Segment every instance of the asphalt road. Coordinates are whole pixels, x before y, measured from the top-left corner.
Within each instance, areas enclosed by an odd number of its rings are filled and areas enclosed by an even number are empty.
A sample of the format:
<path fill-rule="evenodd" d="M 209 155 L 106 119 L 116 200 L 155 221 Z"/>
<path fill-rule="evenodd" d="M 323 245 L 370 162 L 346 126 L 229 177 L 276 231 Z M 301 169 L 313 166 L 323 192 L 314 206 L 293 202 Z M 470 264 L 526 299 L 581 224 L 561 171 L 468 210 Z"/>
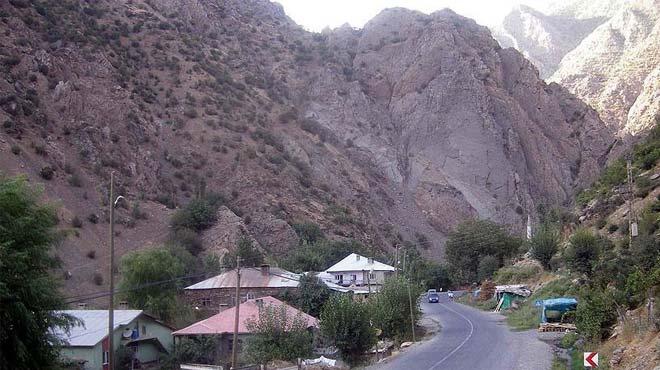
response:
<path fill-rule="evenodd" d="M 520 332 L 513 332 L 509 330 L 502 315 L 482 311 L 447 300 L 447 295 L 443 294 L 439 303 L 428 303 L 422 296 L 422 309 L 425 315 L 440 322 L 442 327 L 440 332 L 431 339 L 408 348 L 384 361 L 367 368 L 382 370 L 396 369 L 413 370 L 467 369 L 472 370 L 546 370 L 551 368 L 552 353 L 549 345 L 537 339 L 535 330 Z"/>

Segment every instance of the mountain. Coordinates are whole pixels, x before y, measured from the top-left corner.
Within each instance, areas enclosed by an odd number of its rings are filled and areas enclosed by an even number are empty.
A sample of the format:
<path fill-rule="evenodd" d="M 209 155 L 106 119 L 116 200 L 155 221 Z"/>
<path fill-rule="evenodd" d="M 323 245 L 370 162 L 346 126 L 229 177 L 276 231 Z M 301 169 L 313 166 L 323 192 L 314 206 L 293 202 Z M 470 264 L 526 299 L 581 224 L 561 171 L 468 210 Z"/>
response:
<path fill-rule="evenodd" d="M 0 3 L 1 60 L 0 99 L 0 168 L 6 175 L 24 173 L 34 182 L 44 183 L 46 197 L 60 205 L 60 226 L 71 233 L 57 248 L 68 290 L 86 294 L 106 282 L 109 173 L 115 172 L 116 193 L 124 196 L 117 214 L 117 255 L 164 242 L 173 208 L 211 191 L 224 194 L 225 205 L 218 214 L 218 223 L 203 234 L 204 250 L 220 253 L 232 248 L 238 236 L 248 234 L 274 261 L 283 257 L 298 242 L 292 223 L 317 222 L 332 239 L 355 239 L 384 251 L 405 240 L 417 240 L 427 256 L 441 258 L 445 236 L 461 220 L 477 216 L 490 218 L 522 233 L 527 217 L 540 203 L 567 203 L 576 189 L 587 185 L 599 172 L 614 138 L 594 111 L 559 85 L 541 81 L 534 66 L 514 49 L 502 49 L 485 28 L 448 10 L 427 15 L 403 9 L 385 10 L 360 30 L 345 27 L 319 34 L 308 33 L 289 19 L 279 5 L 266 0 L 134 0 L 130 1 L 14 0 Z"/>
<path fill-rule="evenodd" d="M 523 53 L 539 70 L 541 78 L 549 78 L 556 70 L 564 55 L 575 48 L 578 44 L 598 26 L 605 21 L 606 17 L 595 17 L 583 19 L 570 15 L 546 15 L 525 5 L 520 5 L 505 17 L 501 26 L 493 28 L 495 36 L 503 47 L 514 47 Z"/>
<path fill-rule="evenodd" d="M 660 44 L 658 15 L 660 2 L 652 0 L 625 1 L 621 0 L 588 1 L 584 0 L 563 0 L 552 3 L 542 12 L 522 5 L 507 15 L 501 25 L 493 28 L 494 35 L 503 46 L 516 48 L 529 58 L 539 70 L 541 77 L 549 81 L 558 83 L 596 109 L 605 123 L 622 137 L 643 134 L 652 126 L 660 110 L 658 77 L 660 73 L 659 44 Z"/>
<path fill-rule="evenodd" d="M 574 49 L 563 58 L 558 69 L 550 79 L 563 85 L 597 110 L 605 123 L 625 134 L 635 135 L 644 132 L 652 126 L 660 112 L 660 34 L 660 0 L 640 0 L 632 1 L 618 11 L 606 22 L 597 28 Z"/>

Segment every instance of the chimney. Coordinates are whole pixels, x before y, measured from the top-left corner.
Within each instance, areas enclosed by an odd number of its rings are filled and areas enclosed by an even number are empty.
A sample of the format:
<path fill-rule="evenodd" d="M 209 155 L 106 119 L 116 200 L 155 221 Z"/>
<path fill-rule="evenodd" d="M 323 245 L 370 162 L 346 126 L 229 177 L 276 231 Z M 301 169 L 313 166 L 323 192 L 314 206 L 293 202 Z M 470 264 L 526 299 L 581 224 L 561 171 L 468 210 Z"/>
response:
<path fill-rule="evenodd" d="M 357 255 L 356 253 L 356 261 L 360 261 L 360 255 Z"/>
<path fill-rule="evenodd" d="M 373 264 L 374 263 L 374 259 L 372 258 L 368 258 L 368 264 Z"/>
<path fill-rule="evenodd" d="M 268 276 L 270 272 L 270 266 L 267 264 L 263 264 L 259 267 L 261 268 L 261 272 L 263 276 Z"/>
<path fill-rule="evenodd" d="M 255 300 L 256 305 L 260 308 L 263 307 L 263 299 L 259 298 Z"/>

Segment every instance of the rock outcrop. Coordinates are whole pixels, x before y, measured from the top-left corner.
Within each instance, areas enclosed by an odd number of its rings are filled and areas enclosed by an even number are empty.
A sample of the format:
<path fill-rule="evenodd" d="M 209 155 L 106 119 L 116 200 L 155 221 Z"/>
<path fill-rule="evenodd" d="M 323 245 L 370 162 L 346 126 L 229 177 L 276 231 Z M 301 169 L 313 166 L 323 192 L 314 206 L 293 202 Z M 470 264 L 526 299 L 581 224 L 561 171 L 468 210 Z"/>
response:
<path fill-rule="evenodd" d="M 486 28 L 446 10 L 429 15 L 403 9 L 387 9 L 360 30 L 344 27 L 321 34 L 308 33 L 291 21 L 278 5 L 267 0 L 134 0 L 129 3 L 112 0 L 89 2 L 43 0 L 38 8 L 26 1 L 0 2 L 0 26 L 2 50 L 0 116 L 0 169 L 7 174 L 26 173 L 35 181 L 44 182 L 47 197 L 62 200 L 67 215 L 102 214 L 107 205 L 109 173 L 115 171 L 116 188 L 131 204 L 149 204 L 149 222 L 132 217 L 130 209 L 118 209 L 119 217 L 128 221 L 118 227 L 118 251 L 137 250 L 149 237 L 154 244 L 164 241 L 171 212 L 155 202 L 174 208 L 191 200 L 203 190 L 223 193 L 227 200 L 215 228 L 205 231 L 205 249 L 219 253 L 230 248 L 239 234 L 245 233 L 276 261 L 298 245 L 292 223 L 317 222 L 330 238 L 350 238 L 383 250 L 403 241 L 426 240 L 421 246 L 429 257 L 442 258 L 444 239 L 456 224 L 469 217 L 490 218 L 522 233 L 528 214 L 535 214 L 536 205 L 569 203 L 574 190 L 590 182 L 600 170 L 613 138 L 594 111 L 557 84 L 542 82 L 535 67 L 514 49 L 502 49 Z M 90 250 L 87 237 L 66 239 L 58 252 L 66 267 L 81 265 L 106 266 L 105 254 L 90 262 L 81 251 Z M 84 233 L 95 233 L 100 241 L 108 228 L 84 224 Z M 77 290 L 94 290 L 91 275 L 76 281 Z M 49 180 L 38 176 L 44 165 L 55 170 Z"/>

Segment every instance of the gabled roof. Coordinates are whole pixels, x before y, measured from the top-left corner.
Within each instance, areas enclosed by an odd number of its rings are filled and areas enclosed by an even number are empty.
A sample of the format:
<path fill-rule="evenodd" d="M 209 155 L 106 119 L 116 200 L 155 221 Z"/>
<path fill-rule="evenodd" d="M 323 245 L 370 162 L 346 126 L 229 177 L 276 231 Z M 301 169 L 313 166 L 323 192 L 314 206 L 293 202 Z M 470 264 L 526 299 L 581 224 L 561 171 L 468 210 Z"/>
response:
<path fill-rule="evenodd" d="M 94 346 L 108 335 L 108 310 L 63 310 L 62 313 L 70 315 L 82 321 L 83 325 L 78 325 L 72 328 L 68 334 L 59 328 L 54 329 L 55 335 L 67 342 L 69 346 Z M 143 313 L 143 310 L 114 310 L 113 317 L 113 330 L 117 330 L 120 326 L 127 325 Z"/>
<path fill-rule="evenodd" d="M 296 288 L 299 284 L 300 275 L 275 267 L 270 267 L 266 269 L 259 267 L 249 267 L 245 268 L 241 268 L 241 288 Z M 236 270 L 234 269 L 184 288 L 187 290 L 227 288 L 236 288 Z"/>
<path fill-rule="evenodd" d="M 352 253 L 337 263 L 326 270 L 326 272 L 334 272 L 357 271 L 395 271 L 394 267 L 357 254 Z"/>
<path fill-rule="evenodd" d="M 240 305 L 239 314 L 239 321 L 238 332 L 244 334 L 250 332 L 247 327 L 247 320 L 257 320 L 259 313 L 260 305 L 284 306 L 288 317 L 292 318 L 300 314 L 302 318 L 307 323 L 307 327 L 318 327 L 318 320 L 311 316 L 270 296 L 265 297 L 249 300 Z M 174 332 L 173 335 L 210 335 L 228 333 L 233 333 L 234 327 L 235 312 L 236 307 L 234 306 L 204 320 L 200 321 L 180 330 Z"/>

